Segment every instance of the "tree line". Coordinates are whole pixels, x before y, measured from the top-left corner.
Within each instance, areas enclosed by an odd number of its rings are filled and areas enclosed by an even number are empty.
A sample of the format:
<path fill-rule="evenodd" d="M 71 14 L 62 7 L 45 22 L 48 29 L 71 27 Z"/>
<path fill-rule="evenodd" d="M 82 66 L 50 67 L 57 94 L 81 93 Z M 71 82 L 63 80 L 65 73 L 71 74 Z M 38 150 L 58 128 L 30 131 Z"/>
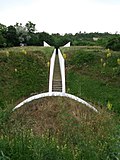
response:
<path fill-rule="evenodd" d="M 7 26 L 3 24 L 0 23 L 0 48 L 6 47 L 10 47 L 24 45 L 31 46 L 43 46 L 43 41 L 45 41 L 52 46 L 59 47 L 64 45 L 69 42 L 71 42 L 71 45 L 76 46 L 101 46 L 112 49 L 113 50 L 120 50 L 120 35 L 116 33 L 117 34 L 112 34 L 107 32 L 103 33 L 93 32 L 95 33 L 89 33 L 83 32 L 85 33 L 80 32 L 73 35 L 72 33 L 67 33 L 63 35 L 61 35 L 58 33 L 54 34 L 50 34 L 45 32 L 38 32 L 35 27 L 36 27 L 36 24 L 35 24 L 30 21 L 29 21 L 24 25 L 21 24 L 23 23 L 17 23 L 14 25 Z"/>

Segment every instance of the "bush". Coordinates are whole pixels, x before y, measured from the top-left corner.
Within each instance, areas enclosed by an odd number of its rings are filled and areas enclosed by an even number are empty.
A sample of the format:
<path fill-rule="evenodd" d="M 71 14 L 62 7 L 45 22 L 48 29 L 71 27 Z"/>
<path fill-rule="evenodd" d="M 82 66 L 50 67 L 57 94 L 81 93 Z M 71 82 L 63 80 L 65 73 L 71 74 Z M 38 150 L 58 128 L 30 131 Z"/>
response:
<path fill-rule="evenodd" d="M 108 48 L 115 51 L 120 51 L 120 37 L 116 38 L 113 38 L 109 40 L 106 46 L 106 48 Z"/>

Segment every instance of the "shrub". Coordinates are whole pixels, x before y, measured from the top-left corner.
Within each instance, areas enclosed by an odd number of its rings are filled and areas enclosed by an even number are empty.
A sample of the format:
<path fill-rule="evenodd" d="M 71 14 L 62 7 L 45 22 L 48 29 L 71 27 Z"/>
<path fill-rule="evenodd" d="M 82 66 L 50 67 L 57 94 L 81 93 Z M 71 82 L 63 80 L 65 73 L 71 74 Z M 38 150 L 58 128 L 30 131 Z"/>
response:
<path fill-rule="evenodd" d="M 111 39 L 107 42 L 106 48 L 108 48 L 115 51 L 120 51 L 120 37 L 116 37 Z"/>

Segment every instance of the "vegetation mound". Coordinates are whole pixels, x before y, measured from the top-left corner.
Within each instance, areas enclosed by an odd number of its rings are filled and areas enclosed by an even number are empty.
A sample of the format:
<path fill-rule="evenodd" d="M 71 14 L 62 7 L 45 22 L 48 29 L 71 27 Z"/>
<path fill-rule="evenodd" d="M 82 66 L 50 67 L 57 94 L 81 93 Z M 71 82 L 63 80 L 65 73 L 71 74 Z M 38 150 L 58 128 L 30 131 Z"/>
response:
<path fill-rule="evenodd" d="M 73 119 L 73 121 L 75 121 L 76 125 L 80 120 L 80 124 L 83 121 L 91 121 L 92 116 L 95 116 L 96 112 L 86 106 L 68 98 L 58 97 L 46 97 L 27 104 L 26 104 L 13 112 L 11 119 L 12 124 L 17 125 L 19 124 L 20 127 L 26 128 L 30 130 L 32 129 L 33 132 L 37 134 L 41 134 L 48 131 L 56 132 L 60 132 L 64 129 L 63 128 L 67 123 L 69 121 Z"/>
<path fill-rule="evenodd" d="M 0 146 L 1 153 L 6 154 L 3 156 L 15 159 L 44 159 L 59 159 L 78 160 L 87 159 L 91 160 L 102 159 L 111 159 L 118 156 L 118 138 L 117 121 L 115 118 L 114 114 L 109 113 L 104 109 L 99 109 L 99 113 L 97 113 L 85 106 L 79 103 L 74 101 L 67 98 L 59 97 L 49 97 L 34 101 L 21 107 L 13 112 L 8 113 L 6 121 L 3 122 L 2 127 L 0 134 L 1 135 Z"/>
<path fill-rule="evenodd" d="M 82 98 L 89 102 L 95 103 L 100 113 L 97 113 L 85 106 L 79 103 L 64 97 L 49 97 L 33 101 L 12 112 L 13 107 L 20 102 L 33 94 L 42 93 L 40 92 L 48 91 L 48 76 L 49 68 L 46 66 L 51 56 L 53 48 L 28 47 L 11 48 L 0 51 L 0 74 L 0 90 L 1 88 L 0 97 L 0 159 L 19 160 L 54 160 L 100 160 L 104 159 L 108 160 L 119 159 L 119 133 L 120 131 L 118 115 L 112 111 L 120 112 L 118 103 L 120 94 L 119 93 L 119 71 L 120 67 L 119 62 L 119 52 L 112 52 L 108 50 L 104 50 L 103 48 L 82 48 L 78 47 L 64 49 L 64 55 L 66 58 L 66 71 L 67 92 Z"/>

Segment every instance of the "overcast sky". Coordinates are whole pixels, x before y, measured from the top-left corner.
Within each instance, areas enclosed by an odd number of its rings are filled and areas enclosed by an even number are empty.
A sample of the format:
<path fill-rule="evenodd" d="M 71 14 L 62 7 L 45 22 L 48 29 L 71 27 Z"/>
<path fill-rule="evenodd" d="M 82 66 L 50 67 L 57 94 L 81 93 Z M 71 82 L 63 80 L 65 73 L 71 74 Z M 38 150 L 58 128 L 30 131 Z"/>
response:
<path fill-rule="evenodd" d="M 36 29 L 40 32 L 44 31 L 50 33 L 58 33 L 62 34 L 67 33 L 76 33 L 80 31 L 85 32 L 83 31 L 90 32 L 108 32 L 115 33 L 116 31 L 120 32 L 120 0 L 0 0 L 0 23 L 7 25 L 14 25 L 17 23 L 15 22 L 21 23 L 24 25 L 29 21 L 30 21 L 36 24 Z"/>

